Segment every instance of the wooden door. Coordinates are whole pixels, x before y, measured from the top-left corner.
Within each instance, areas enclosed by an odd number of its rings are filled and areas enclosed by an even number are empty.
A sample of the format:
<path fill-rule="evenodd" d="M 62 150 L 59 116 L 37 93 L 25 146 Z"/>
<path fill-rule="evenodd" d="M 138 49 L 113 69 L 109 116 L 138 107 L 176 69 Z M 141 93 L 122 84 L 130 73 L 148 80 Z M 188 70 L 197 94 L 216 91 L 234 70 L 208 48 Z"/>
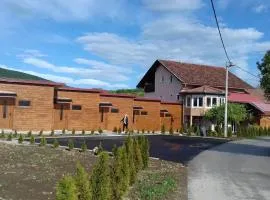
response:
<path fill-rule="evenodd" d="M 0 98 L 0 128 L 7 129 L 12 129 L 13 123 L 13 115 L 14 109 L 15 99 L 9 98 Z"/>
<path fill-rule="evenodd" d="M 68 112 L 70 108 L 70 105 L 68 104 L 57 104 L 55 105 L 54 114 L 54 128 L 55 130 L 59 130 L 68 129 Z"/>

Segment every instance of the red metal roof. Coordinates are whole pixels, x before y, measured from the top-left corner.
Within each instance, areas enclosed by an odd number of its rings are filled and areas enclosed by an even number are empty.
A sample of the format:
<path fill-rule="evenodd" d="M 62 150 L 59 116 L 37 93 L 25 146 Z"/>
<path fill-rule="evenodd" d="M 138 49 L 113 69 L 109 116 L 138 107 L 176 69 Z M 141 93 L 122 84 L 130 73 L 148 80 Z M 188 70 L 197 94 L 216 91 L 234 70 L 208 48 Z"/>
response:
<path fill-rule="evenodd" d="M 101 91 L 97 89 L 92 89 L 80 88 L 66 86 L 58 88 L 59 91 L 64 91 L 79 92 L 84 92 L 88 93 L 86 92 L 93 93 L 100 93 Z"/>
<path fill-rule="evenodd" d="M 219 89 L 204 85 L 205 86 L 202 86 L 190 89 L 188 88 L 184 88 L 179 92 L 182 93 L 198 94 L 224 94 L 224 91 Z"/>
<path fill-rule="evenodd" d="M 41 80 L 30 80 L 18 79 L 4 78 L 0 78 L 0 82 L 5 83 L 18 84 L 33 85 L 37 85 L 54 86 L 64 86 L 64 84 L 63 83 L 59 83 L 51 81 Z"/>

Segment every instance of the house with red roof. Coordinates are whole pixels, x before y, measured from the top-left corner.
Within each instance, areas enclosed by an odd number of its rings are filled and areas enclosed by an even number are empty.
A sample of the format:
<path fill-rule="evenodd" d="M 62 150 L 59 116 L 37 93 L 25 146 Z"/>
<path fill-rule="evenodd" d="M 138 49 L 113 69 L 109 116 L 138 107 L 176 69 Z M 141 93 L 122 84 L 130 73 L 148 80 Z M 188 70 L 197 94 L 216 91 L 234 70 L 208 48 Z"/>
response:
<path fill-rule="evenodd" d="M 206 111 L 215 106 L 219 106 L 225 102 L 225 83 L 226 71 L 224 67 L 211 66 L 207 65 L 194 64 L 165 60 L 156 60 L 137 85 L 138 88 L 143 88 L 145 92 L 145 97 L 158 98 L 164 101 L 177 101 L 183 105 L 183 111 L 182 115 L 183 123 L 188 126 L 197 125 L 201 125 L 204 121 L 203 117 Z M 262 93 L 256 92 L 256 89 L 229 71 L 228 83 L 229 95 L 228 100 L 230 102 L 246 104 L 248 107 L 250 112 L 255 113 L 258 124 L 262 125 L 262 120 L 264 120 L 264 126 L 269 126 L 270 122 L 270 104 L 266 103 Z"/>

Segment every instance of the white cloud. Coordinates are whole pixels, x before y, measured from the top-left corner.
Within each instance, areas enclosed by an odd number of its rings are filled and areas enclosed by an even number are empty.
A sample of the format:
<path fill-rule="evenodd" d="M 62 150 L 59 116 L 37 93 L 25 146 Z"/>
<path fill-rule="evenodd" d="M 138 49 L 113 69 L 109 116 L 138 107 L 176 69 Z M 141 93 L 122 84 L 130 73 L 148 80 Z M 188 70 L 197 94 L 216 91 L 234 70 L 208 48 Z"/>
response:
<path fill-rule="evenodd" d="M 22 70 L 12 67 L 8 67 L 10 66 L 0 64 L 0 68 L 8 69 L 26 73 L 33 75 L 38 76 L 45 79 L 57 82 L 64 83 L 68 85 L 75 86 L 79 86 L 99 88 L 102 87 L 110 89 L 126 88 L 130 88 L 129 87 L 127 84 L 115 83 L 111 83 L 95 79 L 75 79 L 68 77 L 55 75 L 51 74 L 41 73 L 29 70 Z"/>
<path fill-rule="evenodd" d="M 91 33 L 77 38 L 78 42 L 82 43 L 84 49 L 113 63 L 118 63 L 122 65 L 129 64 L 136 64 L 142 66 L 148 67 L 157 59 L 170 59 L 179 60 L 187 62 L 208 64 L 224 66 L 226 61 L 217 30 L 215 26 L 206 25 L 193 18 L 177 17 L 164 17 L 146 24 L 142 28 L 142 32 L 138 39 L 132 40 L 113 33 Z M 255 67 L 248 66 L 249 56 L 263 52 L 270 48 L 270 41 L 261 41 L 264 34 L 253 28 L 244 28 L 238 29 L 236 28 L 222 27 L 222 31 L 225 43 L 227 47 L 229 54 L 234 62 L 240 65 L 247 70 L 256 71 Z M 247 80 L 249 77 L 241 71 L 237 71 L 237 75 Z"/>
<path fill-rule="evenodd" d="M 23 58 L 36 57 L 46 57 L 47 55 L 42 53 L 38 50 L 34 49 L 25 49 L 27 50 L 23 50 L 23 52 L 19 54 L 15 55 L 19 58 Z"/>
<path fill-rule="evenodd" d="M 123 0 L 98 0 L 100 1 L 92 0 L 49 0 L 45 1 L 25 0 L 1 0 L 0 6 L 3 11 L 8 11 L 15 14 L 21 18 L 46 18 L 52 19 L 58 21 L 79 21 L 86 20 L 95 16 L 105 16 L 111 18 L 118 18 L 120 13 L 124 10 L 123 8 L 125 1 Z"/>
<path fill-rule="evenodd" d="M 71 43 L 70 39 L 61 35 L 57 34 L 49 34 L 51 35 L 47 35 L 46 34 L 45 39 L 44 41 L 49 43 L 58 44 L 69 44 Z"/>
<path fill-rule="evenodd" d="M 127 70 L 127 71 L 105 63 L 83 59 L 79 59 L 75 60 L 76 62 L 80 64 L 84 61 L 85 63 L 87 60 L 89 67 L 87 68 L 76 67 L 62 66 L 58 66 L 46 61 L 39 58 L 31 57 L 30 57 L 22 59 L 24 63 L 29 64 L 36 67 L 46 69 L 52 71 L 56 73 L 61 73 L 73 75 L 78 76 L 84 78 L 94 78 L 98 77 L 100 79 L 104 80 L 108 80 L 112 77 L 119 82 L 129 80 L 128 76 L 124 74 L 131 72 L 132 71 Z M 92 64 L 90 67 L 90 63 Z"/>
<path fill-rule="evenodd" d="M 224 9 L 228 8 L 228 7 L 232 1 L 233 0 L 218 0 L 217 3 L 218 8 Z"/>
<path fill-rule="evenodd" d="M 268 10 L 268 6 L 263 4 L 260 4 L 256 6 L 253 8 L 253 11 L 257 13 L 261 13 L 267 11 Z"/>
<path fill-rule="evenodd" d="M 195 10 L 200 8 L 204 5 L 203 4 L 202 0 L 142 0 L 145 6 L 149 9 L 156 11 L 176 11 L 191 10 Z"/>

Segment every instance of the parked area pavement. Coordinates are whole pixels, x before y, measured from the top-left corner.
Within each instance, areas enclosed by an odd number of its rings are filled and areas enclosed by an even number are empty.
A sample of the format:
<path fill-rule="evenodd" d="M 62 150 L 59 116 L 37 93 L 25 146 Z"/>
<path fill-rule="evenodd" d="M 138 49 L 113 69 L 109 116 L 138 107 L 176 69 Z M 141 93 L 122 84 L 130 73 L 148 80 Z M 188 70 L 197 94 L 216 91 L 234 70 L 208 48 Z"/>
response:
<path fill-rule="evenodd" d="M 156 158 L 164 160 L 178 162 L 178 163 L 187 164 L 191 159 L 202 151 L 223 143 L 229 141 L 224 139 L 209 138 L 195 137 L 175 136 L 167 135 L 147 135 L 150 143 L 150 156 Z M 103 136 L 91 136 L 75 137 L 77 136 L 69 137 L 57 137 L 58 141 L 59 141 L 60 145 L 67 146 L 68 140 L 72 139 L 74 143 L 75 147 L 80 148 L 84 140 L 87 145 L 88 149 L 92 149 L 97 146 L 101 143 L 103 148 L 109 151 L 111 151 L 114 145 L 121 146 L 125 140 L 126 136 L 107 136 L 101 135 Z M 47 138 L 48 143 L 52 143 L 55 138 Z"/>
<path fill-rule="evenodd" d="M 270 137 L 263 137 L 251 140 L 247 139 L 238 141 L 229 142 L 204 151 L 197 156 L 189 163 L 188 174 L 188 196 L 190 200 L 265 200 L 270 199 Z"/>

